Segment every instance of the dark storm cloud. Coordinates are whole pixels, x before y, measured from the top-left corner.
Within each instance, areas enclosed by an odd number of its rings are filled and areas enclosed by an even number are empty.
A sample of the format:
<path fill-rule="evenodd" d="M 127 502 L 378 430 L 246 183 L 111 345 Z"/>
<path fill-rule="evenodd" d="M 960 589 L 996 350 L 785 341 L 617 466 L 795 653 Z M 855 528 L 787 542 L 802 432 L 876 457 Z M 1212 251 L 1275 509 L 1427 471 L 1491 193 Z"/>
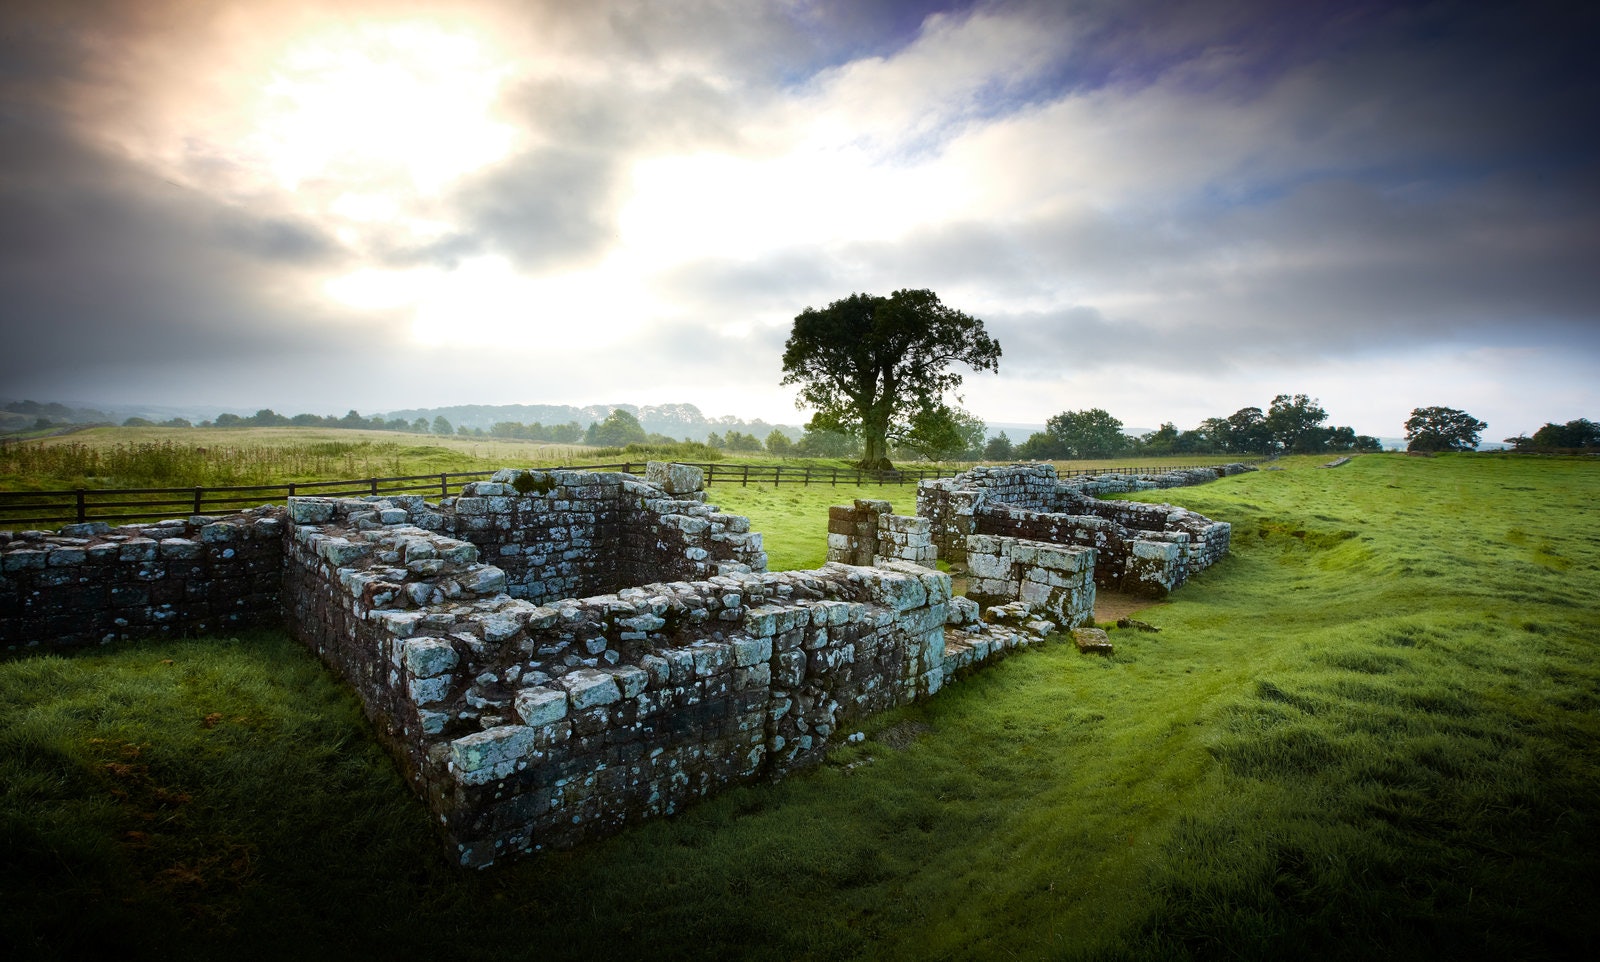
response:
<path fill-rule="evenodd" d="M 1163 22 L 1147 36 L 1116 15 L 1084 28 L 1148 70 L 1106 74 L 1104 95 L 1127 98 L 1129 119 L 1153 110 L 1151 149 L 1106 166 L 1107 183 L 1128 185 L 1052 211 L 935 225 L 894 243 L 851 246 L 861 272 L 963 293 L 962 308 L 994 315 L 1027 366 L 1096 366 L 1128 358 L 1151 364 L 1298 362 L 1441 344 L 1530 344 L 1600 356 L 1600 200 L 1596 125 L 1582 121 L 1600 101 L 1595 73 L 1574 68 L 1587 60 L 1593 14 L 1545 5 L 1521 10 L 1448 5 L 1374 5 L 1314 9 L 1306 22 L 1251 7 L 1252 16 Z M 1162 141 L 1164 115 L 1179 123 L 1192 105 L 1238 127 L 1254 140 Z M 1041 149 L 1073 149 L 1076 131 L 1039 129 Z M 1066 306 L 1018 309 L 1040 297 Z"/>
<path fill-rule="evenodd" d="M 520 268 L 536 272 L 583 264 L 603 252 L 616 237 L 615 213 L 618 173 L 615 157 L 594 151 L 548 148 L 520 155 L 473 180 L 456 193 L 457 212 L 466 222 L 465 232 L 480 248 L 508 253 Z"/>
<path fill-rule="evenodd" d="M 325 263 L 338 256 L 336 245 L 303 223 L 220 206 L 200 195 L 129 166 L 49 122 L 31 122 L 6 117 L 0 145 L 0 342 L 5 343 L 0 378 L 8 394 L 51 394 L 70 382 L 81 392 L 98 377 L 127 384 L 150 379 L 151 372 L 226 363 L 240 363 L 265 355 L 293 355 L 312 338 L 328 346 L 340 336 L 327 319 L 262 293 L 282 278 L 282 270 Z"/>

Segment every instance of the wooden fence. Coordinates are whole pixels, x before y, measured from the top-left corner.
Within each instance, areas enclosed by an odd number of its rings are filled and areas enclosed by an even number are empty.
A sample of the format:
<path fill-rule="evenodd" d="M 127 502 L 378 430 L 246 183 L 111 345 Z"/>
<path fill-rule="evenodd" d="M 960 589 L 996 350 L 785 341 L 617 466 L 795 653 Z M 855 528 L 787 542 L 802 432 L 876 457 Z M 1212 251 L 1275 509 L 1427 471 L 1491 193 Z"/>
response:
<path fill-rule="evenodd" d="M 488 479 L 494 472 L 484 471 L 264 485 L 0 492 L 0 529 L 16 529 L 28 526 L 55 527 L 66 523 L 143 521 L 193 515 L 226 514 L 296 496 L 352 497 L 412 494 L 448 497 L 470 481 Z M 900 469 L 884 472 L 832 467 L 707 463 L 692 463 L 704 472 L 706 484 L 777 485 L 782 484 L 876 486 L 911 484 L 925 479 L 954 476 L 972 466 Z M 1062 477 L 1080 477 L 1104 474 L 1148 474 L 1209 465 L 1122 466 L 1062 471 Z M 604 470 L 643 475 L 646 462 L 625 462 L 539 470 Z"/>

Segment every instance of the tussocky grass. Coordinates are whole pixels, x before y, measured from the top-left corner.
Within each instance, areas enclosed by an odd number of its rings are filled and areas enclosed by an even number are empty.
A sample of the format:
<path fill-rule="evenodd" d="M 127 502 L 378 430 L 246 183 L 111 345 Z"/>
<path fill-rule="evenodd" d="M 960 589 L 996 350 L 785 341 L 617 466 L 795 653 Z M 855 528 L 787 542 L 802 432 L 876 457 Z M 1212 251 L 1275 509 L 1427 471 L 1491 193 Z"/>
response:
<path fill-rule="evenodd" d="M 744 959 L 1590 957 L 1595 949 L 1591 907 L 1600 893 L 1600 673 L 1592 621 L 1600 608 L 1599 467 L 1594 461 L 1470 455 L 1425 459 L 1369 455 L 1327 472 L 1308 459 L 1194 488 L 1150 493 L 1235 525 L 1233 554 L 1142 617 L 1162 632 L 1114 631 L 1115 656 L 1081 657 L 1068 643 L 1037 647 L 951 685 L 935 699 L 859 723 L 866 741 L 837 749 L 821 769 L 730 793 L 584 848 L 469 874 L 453 867 L 344 689 L 283 636 L 160 642 L 0 663 L 0 839 L 8 957 L 426 957 Z M 804 518 L 820 544 L 826 520 L 808 501 L 763 506 Z"/>

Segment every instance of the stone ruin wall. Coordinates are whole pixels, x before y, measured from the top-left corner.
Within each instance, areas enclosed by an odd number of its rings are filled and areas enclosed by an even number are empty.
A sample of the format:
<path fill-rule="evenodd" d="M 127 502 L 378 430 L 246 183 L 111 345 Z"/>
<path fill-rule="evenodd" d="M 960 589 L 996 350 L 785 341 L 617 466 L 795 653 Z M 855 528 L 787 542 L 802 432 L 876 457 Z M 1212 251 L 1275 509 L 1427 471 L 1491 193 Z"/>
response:
<path fill-rule="evenodd" d="M 964 595 L 985 610 L 1021 603 L 1020 608 L 1068 629 L 1093 624 L 1096 552 L 1095 548 L 1065 546 L 1026 539 L 969 535 L 964 543 L 970 576 Z M 893 515 L 890 501 L 859 499 L 851 506 L 830 507 L 827 561 L 871 566 L 902 562 L 932 567 L 940 555 L 933 541 L 933 523 L 929 518 Z"/>
<path fill-rule="evenodd" d="M 984 608 L 1020 602 L 1035 610 L 1047 612 L 1063 628 L 1093 627 L 1096 590 L 1094 575 L 1098 549 L 987 535 L 970 535 L 966 540 L 968 571 L 967 597 Z"/>
<path fill-rule="evenodd" d="M 1094 547 L 1093 578 L 1101 588 L 1159 597 L 1182 585 L 1188 577 L 1226 555 L 1232 527 L 1171 505 L 1101 500 L 1102 495 L 1191 485 L 1255 469 L 1242 464 L 1170 472 L 1152 477 L 1110 476 L 1059 480 L 1052 464 L 1033 464 L 1002 467 L 981 466 L 954 478 L 922 481 L 918 489 L 918 514 L 930 521 L 931 536 L 940 557 L 950 562 L 967 562 L 967 539 L 973 535 L 1000 536 L 1057 545 Z"/>
<path fill-rule="evenodd" d="M 694 469 L 652 465 L 649 484 L 621 474 L 507 471 L 436 504 L 419 497 L 300 498 L 232 516 L 110 528 L 102 524 L 0 537 L 0 622 L 7 646 L 76 645 L 283 623 L 354 688 L 379 735 L 438 819 L 462 864 L 482 867 L 514 853 L 567 846 L 664 813 L 732 784 L 775 777 L 819 762 L 845 724 L 933 692 L 970 670 L 1046 636 L 1057 626 L 1024 605 L 997 606 L 982 614 L 971 600 L 951 597 L 948 575 L 886 556 L 878 569 L 833 563 L 815 571 L 767 573 L 760 539 L 743 519 L 707 506 Z M 878 526 L 891 550 L 931 562 L 925 521 L 889 518 Z"/>
<path fill-rule="evenodd" d="M 829 563 L 817 571 L 767 573 L 759 533 L 706 503 L 695 469 L 652 464 L 648 482 L 615 473 L 506 471 L 435 504 L 418 497 L 302 498 L 221 518 L 0 535 L 0 638 L 10 650 L 40 644 L 69 646 L 283 623 L 354 687 L 379 734 L 438 819 L 462 865 L 481 866 L 524 851 L 565 847 L 665 813 L 732 784 L 778 776 L 818 762 L 844 724 L 935 691 L 964 673 L 1062 628 L 1092 622 L 1097 550 L 981 532 L 962 537 L 974 598 L 951 597 L 950 576 L 930 569 L 946 526 L 937 517 L 895 517 L 886 502 L 863 501 L 830 511 Z M 1042 473 L 1001 470 L 996 490 L 1032 505 L 1079 505 L 1083 492 Z M 1149 506 L 1117 505 L 1122 525 L 1156 522 Z M 980 503 L 979 522 L 1018 509 Z"/>
<path fill-rule="evenodd" d="M 948 575 L 897 560 L 876 569 L 833 563 L 815 571 L 766 573 L 758 536 L 748 534 L 747 521 L 632 479 L 583 474 L 544 488 L 557 472 L 506 472 L 440 507 L 406 499 L 292 500 L 287 582 L 292 631 L 354 685 L 375 725 L 437 817 L 463 865 L 483 866 L 512 854 L 570 845 L 682 807 L 732 784 L 775 777 L 819 762 L 842 725 L 936 691 L 959 674 L 1043 637 L 1056 627 L 1019 605 L 980 617 L 976 603 L 951 597 Z M 622 542 L 655 554 L 655 570 L 695 572 L 683 580 L 618 587 L 637 556 L 622 559 L 607 593 L 560 599 L 525 589 L 463 536 L 495 532 L 484 545 L 543 546 L 546 536 L 506 539 L 513 527 L 570 527 L 567 503 L 600 501 L 596 511 L 643 523 Z M 615 509 L 605 507 L 613 490 L 622 497 Z M 606 497 L 578 497 L 582 486 Z"/>
<path fill-rule="evenodd" d="M 284 525 L 280 508 L 262 508 L 223 518 L 198 516 L 188 519 L 112 527 L 102 522 L 68 525 L 57 532 L 0 532 L 0 648 L 13 652 L 37 648 L 74 648 L 145 637 L 169 637 L 192 633 L 219 633 L 281 623 L 281 581 Z"/>

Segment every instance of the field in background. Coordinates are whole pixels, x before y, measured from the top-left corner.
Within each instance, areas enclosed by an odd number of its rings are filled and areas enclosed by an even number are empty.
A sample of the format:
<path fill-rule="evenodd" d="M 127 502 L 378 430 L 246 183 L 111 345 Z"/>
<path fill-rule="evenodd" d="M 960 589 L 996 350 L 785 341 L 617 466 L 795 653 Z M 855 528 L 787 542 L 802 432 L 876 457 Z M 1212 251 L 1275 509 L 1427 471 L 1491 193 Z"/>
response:
<path fill-rule="evenodd" d="M 21 491 L 143 487 L 253 485 L 496 470 L 503 467 L 534 467 L 670 459 L 698 462 L 718 453 L 701 445 L 682 445 L 677 451 L 650 446 L 639 452 L 523 440 L 315 428 L 209 428 L 103 427 L 48 438 L 0 444 L 0 490 Z M 1218 464 L 1237 458 L 1194 455 L 1114 461 L 1056 462 L 1062 472 L 1127 465 Z M 725 463 L 849 468 L 849 461 L 838 459 L 788 459 L 759 455 L 722 455 Z M 906 467 L 927 466 L 907 461 Z"/>
<path fill-rule="evenodd" d="M 581 850 L 471 874 L 451 867 L 424 814 L 373 740 L 351 695 L 282 635 L 131 645 L 71 658 L 33 657 L 0 664 L 0 946 L 8 958 L 451 957 L 798 959 L 1133 958 L 1580 958 L 1594 955 L 1593 906 L 1600 897 L 1600 678 L 1594 626 L 1600 594 L 1600 471 L 1591 459 L 1367 456 L 1330 472 L 1311 459 L 1158 496 L 1234 524 L 1234 553 L 1142 617 L 1161 632 L 1113 631 L 1115 657 L 1081 656 L 1067 643 L 1038 647 L 951 686 L 933 700 L 869 720 L 864 743 L 839 748 L 821 770 L 728 794 Z M 757 517 L 790 516 L 821 545 L 826 517 L 785 490 L 740 505 Z"/>
<path fill-rule="evenodd" d="M 453 472 L 492 471 L 504 467 L 552 466 L 590 457 L 597 449 L 529 441 L 304 428 L 183 429 L 182 428 L 97 428 L 42 440 L 0 446 L 0 490 L 21 490 L 264 484 Z"/>

